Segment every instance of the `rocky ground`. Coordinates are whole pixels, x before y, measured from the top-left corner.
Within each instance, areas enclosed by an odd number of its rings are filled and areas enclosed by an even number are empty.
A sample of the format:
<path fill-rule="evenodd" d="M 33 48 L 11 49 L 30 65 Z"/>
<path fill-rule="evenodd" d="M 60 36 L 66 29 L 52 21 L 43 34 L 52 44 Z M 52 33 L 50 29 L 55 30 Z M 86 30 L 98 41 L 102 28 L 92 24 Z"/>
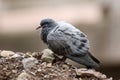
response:
<path fill-rule="evenodd" d="M 53 56 L 53 52 L 52 52 L 48 49 L 46 49 L 41 52 L 35 52 L 31 53 L 31 52 L 24 53 L 20 52 L 16 52 L 16 53 L 12 51 L 0 50 L 0 80 L 112 80 L 112 78 L 107 78 L 107 76 L 103 74 L 92 69 L 80 68 L 73 67 L 73 66 L 67 63 L 62 64 L 60 65 L 56 62 L 57 63 L 52 64 L 55 60 L 57 61 L 58 59 L 58 57 Z"/>

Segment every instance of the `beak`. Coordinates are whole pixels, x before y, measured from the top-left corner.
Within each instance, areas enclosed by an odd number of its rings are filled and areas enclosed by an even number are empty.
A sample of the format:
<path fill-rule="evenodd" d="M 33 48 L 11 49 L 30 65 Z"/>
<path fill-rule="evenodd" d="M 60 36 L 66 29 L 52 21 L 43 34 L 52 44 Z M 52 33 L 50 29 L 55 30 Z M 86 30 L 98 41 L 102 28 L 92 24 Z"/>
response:
<path fill-rule="evenodd" d="M 39 26 L 35 29 L 37 30 L 41 28 L 43 26 Z"/>

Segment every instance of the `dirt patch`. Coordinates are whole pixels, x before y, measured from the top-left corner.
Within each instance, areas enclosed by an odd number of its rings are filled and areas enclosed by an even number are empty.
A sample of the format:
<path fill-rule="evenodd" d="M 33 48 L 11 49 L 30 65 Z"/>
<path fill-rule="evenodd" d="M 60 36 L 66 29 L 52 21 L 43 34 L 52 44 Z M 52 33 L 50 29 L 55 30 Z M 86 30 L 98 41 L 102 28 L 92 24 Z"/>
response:
<path fill-rule="evenodd" d="M 34 53 L 28 52 L 26 53 L 18 52 L 4 51 L 6 50 L 0 51 L 0 80 L 112 80 L 112 78 L 107 78 L 107 76 L 103 74 L 92 69 L 80 68 L 73 67 L 73 66 L 67 63 L 64 63 L 60 65 L 58 63 L 54 63 L 53 65 L 52 61 L 57 58 L 53 56 L 52 57 L 53 53 L 50 50 L 46 49 L 41 52 L 32 52 Z M 44 55 L 49 54 L 46 56 Z"/>

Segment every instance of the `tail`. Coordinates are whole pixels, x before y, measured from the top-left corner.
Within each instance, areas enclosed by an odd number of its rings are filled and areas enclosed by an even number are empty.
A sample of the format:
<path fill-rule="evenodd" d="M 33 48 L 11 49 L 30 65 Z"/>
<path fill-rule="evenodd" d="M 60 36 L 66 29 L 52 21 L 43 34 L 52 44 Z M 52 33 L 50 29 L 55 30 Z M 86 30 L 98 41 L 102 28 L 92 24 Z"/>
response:
<path fill-rule="evenodd" d="M 100 61 L 96 58 L 93 56 L 92 55 L 89 51 L 88 54 L 97 64 L 100 64 Z"/>
<path fill-rule="evenodd" d="M 82 56 L 75 56 L 71 55 L 73 56 L 69 55 L 66 55 L 66 57 L 74 61 L 83 65 L 87 66 L 87 68 L 94 68 L 95 69 L 99 67 L 100 61 L 90 54 L 90 53 L 89 51 L 86 55 Z"/>

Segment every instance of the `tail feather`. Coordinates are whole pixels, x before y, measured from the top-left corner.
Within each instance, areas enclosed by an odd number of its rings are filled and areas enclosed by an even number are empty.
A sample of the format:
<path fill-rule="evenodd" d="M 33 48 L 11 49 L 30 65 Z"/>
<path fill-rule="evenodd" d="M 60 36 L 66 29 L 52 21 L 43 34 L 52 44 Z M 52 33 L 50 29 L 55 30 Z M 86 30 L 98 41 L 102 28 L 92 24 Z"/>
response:
<path fill-rule="evenodd" d="M 88 53 L 89 55 L 96 63 L 100 64 L 100 61 L 98 59 L 93 56 L 92 55 L 89 51 Z"/>
<path fill-rule="evenodd" d="M 76 62 L 86 66 L 90 68 L 98 68 L 100 63 L 100 61 L 98 60 L 89 53 L 88 53 L 84 56 L 78 56 L 66 55 L 66 57 Z"/>

